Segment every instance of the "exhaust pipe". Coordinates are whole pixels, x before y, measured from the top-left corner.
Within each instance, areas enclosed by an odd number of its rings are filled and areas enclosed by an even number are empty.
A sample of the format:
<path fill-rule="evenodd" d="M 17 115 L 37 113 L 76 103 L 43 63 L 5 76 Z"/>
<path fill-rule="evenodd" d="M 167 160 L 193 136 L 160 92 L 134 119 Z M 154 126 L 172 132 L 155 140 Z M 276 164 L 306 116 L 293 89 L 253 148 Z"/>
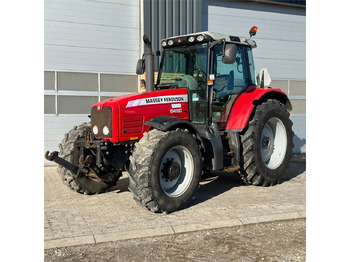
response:
<path fill-rule="evenodd" d="M 146 81 L 146 92 L 149 92 L 154 90 L 154 58 L 152 50 L 151 43 L 149 39 L 145 33 L 143 36 L 143 40 L 146 46 L 146 49 L 144 54 L 145 60 Z"/>

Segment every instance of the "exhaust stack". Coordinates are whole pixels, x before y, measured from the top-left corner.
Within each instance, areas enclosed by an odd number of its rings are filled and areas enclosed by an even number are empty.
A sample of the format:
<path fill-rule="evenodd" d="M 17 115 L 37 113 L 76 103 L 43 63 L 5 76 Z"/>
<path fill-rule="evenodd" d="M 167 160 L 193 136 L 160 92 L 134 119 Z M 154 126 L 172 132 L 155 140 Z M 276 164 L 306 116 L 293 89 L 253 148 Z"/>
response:
<path fill-rule="evenodd" d="M 146 49 L 144 54 L 145 60 L 146 81 L 146 92 L 149 92 L 154 90 L 154 57 L 152 51 L 151 43 L 148 38 L 146 34 L 143 35 L 143 40 L 146 46 Z"/>

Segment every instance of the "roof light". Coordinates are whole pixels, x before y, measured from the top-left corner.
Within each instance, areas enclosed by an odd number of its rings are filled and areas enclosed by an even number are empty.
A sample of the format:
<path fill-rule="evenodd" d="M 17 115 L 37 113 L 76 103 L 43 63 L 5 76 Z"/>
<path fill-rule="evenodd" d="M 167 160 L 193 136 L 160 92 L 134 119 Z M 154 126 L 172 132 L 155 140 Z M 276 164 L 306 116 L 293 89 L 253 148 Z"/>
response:
<path fill-rule="evenodd" d="M 162 44 L 163 47 L 167 46 L 166 45 L 166 41 L 163 41 Z"/>
<path fill-rule="evenodd" d="M 255 26 L 254 26 L 250 29 L 249 33 L 251 38 L 253 36 L 257 33 L 258 28 Z"/>
<path fill-rule="evenodd" d="M 195 37 L 194 36 L 190 36 L 188 39 L 188 41 L 192 43 L 193 41 L 194 43 Z"/>
<path fill-rule="evenodd" d="M 173 40 L 168 40 L 168 45 L 173 45 Z"/>
<path fill-rule="evenodd" d="M 203 35 L 199 35 L 199 37 L 198 35 L 196 39 L 199 41 L 203 41 L 204 40 L 204 36 Z"/>

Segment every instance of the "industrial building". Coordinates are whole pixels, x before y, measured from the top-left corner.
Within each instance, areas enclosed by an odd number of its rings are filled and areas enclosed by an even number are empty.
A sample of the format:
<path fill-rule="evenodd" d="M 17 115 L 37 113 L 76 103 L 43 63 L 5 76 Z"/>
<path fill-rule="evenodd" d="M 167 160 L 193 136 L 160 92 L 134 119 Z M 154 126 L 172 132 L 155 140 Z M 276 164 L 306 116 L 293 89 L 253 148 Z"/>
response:
<path fill-rule="evenodd" d="M 169 36 L 205 31 L 241 36 L 248 36 L 249 28 L 254 25 L 258 27 L 258 32 L 254 39 L 259 47 L 253 50 L 256 70 L 267 67 L 272 80 L 271 87 L 280 88 L 290 96 L 293 107 L 291 114 L 295 136 L 293 153 L 306 153 L 306 5 L 305 1 L 288 1 L 248 0 L 244 1 L 224 0 L 220 1 L 198 0 L 92 0 L 44 0 L 44 122 L 44 150 L 57 150 L 61 139 L 73 126 L 89 121 L 90 108 L 94 103 L 109 98 L 139 91 L 139 78 L 135 72 L 136 63 L 143 53 L 142 37 L 144 33 L 148 35 L 155 51 L 161 49 L 160 40 Z M 156 58 L 155 66 L 157 70 L 159 62 Z"/>

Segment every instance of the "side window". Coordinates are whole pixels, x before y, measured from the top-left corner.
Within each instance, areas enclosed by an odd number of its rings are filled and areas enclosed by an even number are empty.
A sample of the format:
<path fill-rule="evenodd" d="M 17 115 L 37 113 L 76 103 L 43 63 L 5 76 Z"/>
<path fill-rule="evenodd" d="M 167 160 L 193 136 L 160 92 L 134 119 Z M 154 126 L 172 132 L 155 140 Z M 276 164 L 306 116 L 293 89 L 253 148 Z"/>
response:
<path fill-rule="evenodd" d="M 237 53 L 236 62 L 232 64 L 225 64 L 222 62 L 222 58 L 221 54 L 222 50 L 222 45 L 217 45 L 214 50 L 214 69 L 216 67 L 214 88 L 216 92 L 216 98 L 223 98 L 223 97 L 239 93 L 240 91 L 245 90 L 248 86 L 246 71 L 244 70 L 245 66 L 245 61 L 243 55 L 244 55 L 243 51 L 244 51 L 243 47 L 237 45 Z"/>
<path fill-rule="evenodd" d="M 256 85 L 255 74 L 255 69 L 253 57 L 252 50 L 250 47 L 245 47 L 247 48 L 248 60 L 250 72 L 250 77 L 251 83 L 252 85 Z"/>

